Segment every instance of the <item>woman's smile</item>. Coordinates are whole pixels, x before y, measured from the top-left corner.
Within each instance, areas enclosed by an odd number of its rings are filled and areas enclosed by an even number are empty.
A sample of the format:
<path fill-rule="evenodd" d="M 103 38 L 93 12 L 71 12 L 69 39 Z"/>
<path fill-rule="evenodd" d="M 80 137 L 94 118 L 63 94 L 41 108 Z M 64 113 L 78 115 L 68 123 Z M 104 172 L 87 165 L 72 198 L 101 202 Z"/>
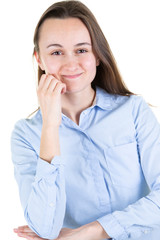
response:
<path fill-rule="evenodd" d="M 79 73 L 79 74 L 65 75 L 62 75 L 62 78 L 66 80 L 74 80 L 80 77 L 83 73 Z"/>

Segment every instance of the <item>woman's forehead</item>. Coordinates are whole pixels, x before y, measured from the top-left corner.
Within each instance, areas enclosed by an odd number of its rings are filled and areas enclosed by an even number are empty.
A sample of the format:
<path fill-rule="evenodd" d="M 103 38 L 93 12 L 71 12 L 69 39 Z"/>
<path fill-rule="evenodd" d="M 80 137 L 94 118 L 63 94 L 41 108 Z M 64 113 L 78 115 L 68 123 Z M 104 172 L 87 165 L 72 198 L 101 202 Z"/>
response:
<path fill-rule="evenodd" d="M 70 41 L 75 45 L 82 42 L 86 42 L 91 43 L 91 40 L 90 35 L 88 30 L 84 24 L 80 19 L 76 18 L 59 19 L 49 18 L 51 19 L 46 19 L 42 25 L 40 30 L 39 41 L 44 44 L 52 44 L 52 42 L 60 44 L 64 43 L 62 42 Z"/>

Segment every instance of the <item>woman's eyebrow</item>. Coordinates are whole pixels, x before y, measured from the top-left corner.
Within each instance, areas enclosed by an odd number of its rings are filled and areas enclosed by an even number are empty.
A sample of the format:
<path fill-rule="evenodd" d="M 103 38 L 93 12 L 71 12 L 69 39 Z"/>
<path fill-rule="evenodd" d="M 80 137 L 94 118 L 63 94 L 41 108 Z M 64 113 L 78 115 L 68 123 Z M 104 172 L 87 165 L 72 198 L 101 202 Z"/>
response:
<path fill-rule="evenodd" d="M 62 48 L 63 46 L 59 44 L 51 44 L 47 46 L 47 48 L 54 47 L 58 47 Z"/>
<path fill-rule="evenodd" d="M 80 46 L 87 45 L 91 46 L 91 43 L 87 42 L 81 42 L 83 43 L 78 43 L 75 45 L 73 46 L 77 47 Z M 58 47 L 62 48 L 64 47 L 60 44 L 54 43 L 56 44 L 50 44 L 46 47 L 48 48 L 53 47 Z"/>
<path fill-rule="evenodd" d="M 79 43 L 74 46 L 80 46 L 87 45 L 91 46 L 91 43 L 85 42 L 81 42 L 83 43 Z"/>

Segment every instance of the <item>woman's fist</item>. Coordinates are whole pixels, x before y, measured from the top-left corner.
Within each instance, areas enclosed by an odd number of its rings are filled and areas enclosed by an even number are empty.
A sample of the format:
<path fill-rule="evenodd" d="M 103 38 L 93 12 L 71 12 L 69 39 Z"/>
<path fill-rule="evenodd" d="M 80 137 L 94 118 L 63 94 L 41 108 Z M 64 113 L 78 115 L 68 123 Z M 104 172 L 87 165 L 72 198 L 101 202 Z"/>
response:
<path fill-rule="evenodd" d="M 66 85 L 54 77 L 55 76 L 43 74 L 41 77 L 39 85 L 37 91 L 38 100 L 39 102 L 43 120 L 43 124 L 45 124 L 55 126 L 59 126 L 61 122 L 61 94 L 64 94 L 66 90 Z"/>

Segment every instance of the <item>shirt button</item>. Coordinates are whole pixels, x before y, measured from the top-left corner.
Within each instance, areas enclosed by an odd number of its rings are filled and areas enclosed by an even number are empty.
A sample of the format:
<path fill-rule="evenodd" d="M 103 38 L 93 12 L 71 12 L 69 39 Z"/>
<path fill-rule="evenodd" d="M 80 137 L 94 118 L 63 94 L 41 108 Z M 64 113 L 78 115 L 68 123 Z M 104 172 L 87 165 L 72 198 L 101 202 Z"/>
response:
<path fill-rule="evenodd" d="M 146 234 L 148 233 L 148 230 L 145 230 L 143 231 L 145 235 Z"/>
<path fill-rule="evenodd" d="M 55 204 L 51 202 L 49 205 L 51 207 L 55 206 L 53 205 Z"/>

